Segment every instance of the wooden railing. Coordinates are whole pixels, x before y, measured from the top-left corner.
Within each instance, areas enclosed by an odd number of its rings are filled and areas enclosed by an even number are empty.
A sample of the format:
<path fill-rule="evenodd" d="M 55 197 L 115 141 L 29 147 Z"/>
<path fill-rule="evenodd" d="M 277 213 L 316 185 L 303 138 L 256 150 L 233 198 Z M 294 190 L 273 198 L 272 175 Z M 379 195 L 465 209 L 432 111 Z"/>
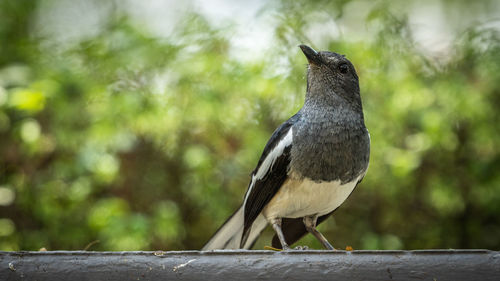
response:
<path fill-rule="evenodd" d="M 418 280 L 476 280 L 480 281 L 493 280 L 500 281 L 500 252 L 485 250 L 430 250 L 408 251 L 308 251 L 283 252 L 265 251 L 219 251 L 201 252 L 197 251 L 145 252 L 97 252 L 75 251 L 15 252 L 0 252 L 0 280 L 48 280 L 52 281 L 65 280 L 71 281 L 88 280 L 220 280 L 224 281 L 237 280 Z"/>

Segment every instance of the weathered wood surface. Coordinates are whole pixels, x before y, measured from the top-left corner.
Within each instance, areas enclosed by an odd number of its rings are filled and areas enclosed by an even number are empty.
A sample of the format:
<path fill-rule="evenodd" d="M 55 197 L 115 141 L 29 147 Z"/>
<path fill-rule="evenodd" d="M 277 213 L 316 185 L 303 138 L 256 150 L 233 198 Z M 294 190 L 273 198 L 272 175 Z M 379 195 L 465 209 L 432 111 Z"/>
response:
<path fill-rule="evenodd" d="M 88 252 L 82 251 L 24 252 L 0 252 L 0 280 L 48 280 L 52 281 L 65 280 L 77 281 L 82 280 L 195 280 L 351 280 L 494 280 L 500 280 L 500 252 L 485 250 L 422 250 L 418 251 L 301 251 L 280 252 L 266 251 L 212 251 L 208 252 L 190 251 L 152 252 Z"/>

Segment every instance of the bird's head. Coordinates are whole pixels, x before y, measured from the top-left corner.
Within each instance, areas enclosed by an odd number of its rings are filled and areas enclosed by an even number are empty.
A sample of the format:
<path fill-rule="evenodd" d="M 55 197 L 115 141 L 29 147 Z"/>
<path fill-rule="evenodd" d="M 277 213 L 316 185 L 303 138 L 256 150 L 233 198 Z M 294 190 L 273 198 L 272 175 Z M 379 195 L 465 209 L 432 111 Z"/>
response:
<path fill-rule="evenodd" d="M 306 100 L 310 99 L 314 100 L 319 99 L 327 103 L 337 103 L 342 100 L 355 107 L 361 108 L 361 101 L 358 77 L 355 69 L 351 62 L 344 56 L 333 52 L 325 51 L 318 52 L 306 45 L 299 45 L 308 61 L 307 88 L 307 93 Z"/>

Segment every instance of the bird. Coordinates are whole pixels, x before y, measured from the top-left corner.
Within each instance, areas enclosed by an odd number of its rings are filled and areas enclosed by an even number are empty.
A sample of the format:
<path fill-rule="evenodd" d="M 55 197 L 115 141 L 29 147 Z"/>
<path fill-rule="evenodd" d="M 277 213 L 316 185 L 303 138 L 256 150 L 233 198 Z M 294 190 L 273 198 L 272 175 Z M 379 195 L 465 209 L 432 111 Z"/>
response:
<path fill-rule="evenodd" d="M 251 174 L 251 178 L 241 206 L 233 213 L 205 245 L 201 250 L 230 249 L 251 249 L 266 225 L 270 224 L 275 232 L 272 241 L 272 247 L 285 250 L 293 250 L 290 246 L 308 233 L 316 237 L 327 250 L 335 250 L 326 238 L 315 228 L 333 213 L 350 195 L 366 174 L 369 165 L 370 143 L 370 135 L 365 125 L 359 86 L 359 79 L 353 64 L 343 55 L 328 51 L 317 51 L 306 45 L 299 45 L 307 60 L 307 82 L 305 100 L 302 108 L 275 130 L 266 145 L 256 167 Z"/>

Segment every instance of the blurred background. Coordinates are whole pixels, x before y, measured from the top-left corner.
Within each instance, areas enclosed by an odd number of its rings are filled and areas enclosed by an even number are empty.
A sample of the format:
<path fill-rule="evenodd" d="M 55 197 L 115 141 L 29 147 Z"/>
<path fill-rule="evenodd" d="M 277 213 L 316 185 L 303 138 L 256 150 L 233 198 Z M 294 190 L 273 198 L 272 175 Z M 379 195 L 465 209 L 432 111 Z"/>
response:
<path fill-rule="evenodd" d="M 367 126 L 371 134 L 372 150 L 369 172 L 360 186 L 335 214 L 319 227 L 335 247 L 361 249 L 483 248 L 500 250 L 500 66 L 500 1 L 347 1 L 262 1 L 192 1 L 2 0 L 0 4 L 0 250 L 160 250 L 199 249 L 242 201 L 251 173 L 272 131 L 302 106 L 306 84 L 306 61 L 297 45 L 304 43 L 320 50 L 329 50 L 345 54 L 358 70 Z M 268 228 L 254 248 L 260 249 L 269 244 L 272 233 Z M 311 235 L 297 243 L 322 248 Z"/>

